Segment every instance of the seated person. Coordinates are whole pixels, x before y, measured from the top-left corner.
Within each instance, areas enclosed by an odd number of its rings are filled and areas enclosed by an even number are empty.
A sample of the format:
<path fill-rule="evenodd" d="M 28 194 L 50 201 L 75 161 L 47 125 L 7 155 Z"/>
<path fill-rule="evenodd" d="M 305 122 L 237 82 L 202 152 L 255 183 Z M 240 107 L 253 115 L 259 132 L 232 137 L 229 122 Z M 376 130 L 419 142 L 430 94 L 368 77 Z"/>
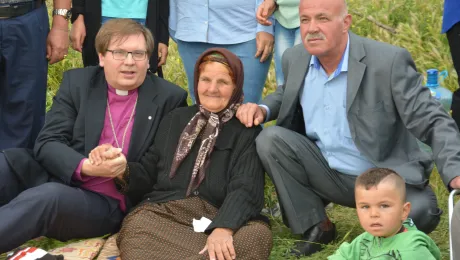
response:
<path fill-rule="evenodd" d="M 256 145 L 259 156 L 276 189 L 284 222 L 292 232 L 301 236 L 292 249 L 292 254 L 297 256 L 310 255 L 322 249 L 321 245 L 331 243 L 336 238 L 336 227 L 326 215 L 325 206 L 330 202 L 349 207 L 355 207 L 353 192 L 356 178 L 363 172 L 374 167 L 389 168 L 401 173 L 406 183 L 407 199 L 412 205 L 410 217 L 420 230 L 428 234 L 438 226 L 442 212 L 438 205 L 436 196 L 429 183 L 434 163 L 446 188 L 460 189 L 460 135 L 454 121 L 431 95 L 429 89 L 421 85 L 423 78 L 416 70 L 415 64 L 408 51 L 403 48 L 361 37 L 349 31 L 352 20 L 344 0 L 300 0 L 299 11 L 301 22 L 300 27 L 303 43 L 285 51 L 282 64 L 285 77 L 285 84 L 269 95 L 259 105 L 247 103 L 238 108 L 237 116 L 247 127 L 276 119 L 276 126 L 265 128 L 257 138 Z M 418 147 L 417 138 L 432 148 L 433 153 L 429 154 Z"/>
<path fill-rule="evenodd" d="M 366 232 L 357 237 L 350 243 L 343 243 L 333 256 L 328 257 L 329 260 L 353 260 L 358 259 L 362 260 L 373 259 L 394 259 L 415 260 L 422 259 L 426 260 L 433 259 L 440 259 L 440 253 L 439 249 L 431 238 L 423 232 L 418 231 L 411 219 L 407 219 L 412 205 L 406 201 L 406 189 L 405 182 L 401 176 L 392 170 L 385 168 L 371 168 L 357 178 L 355 186 L 355 196 L 357 213 L 361 225 Z"/>
<path fill-rule="evenodd" d="M 0 253 L 11 250 L 29 240 L 41 236 L 45 236 L 64 241 L 69 239 L 101 236 L 118 230 L 127 209 L 139 202 L 152 186 L 148 179 L 129 179 L 130 192 L 125 196 L 118 191 L 115 183 L 125 171 L 126 160 L 137 162 L 151 145 L 160 121 L 168 112 L 180 106 L 186 106 L 187 93 L 178 87 L 147 72 L 149 64 L 148 58 L 153 50 L 153 39 L 151 34 L 145 27 L 129 19 L 118 19 L 107 22 L 101 29 L 96 38 L 96 46 L 100 59 L 100 66 L 72 70 L 65 72 L 61 86 L 46 117 L 46 122 L 37 139 L 33 152 L 25 149 L 9 149 L 0 154 L 0 247 Z M 104 144 L 111 144 L 120 152 L 120 156 L 112 160 L 107 160 L 99 165 L 94 165 L 86 158 L 91 150 Z"/>
<path fill-rule="evenodd" d="M 193 259 L 236 259 L 268 259 L 272 245 L 272 236 L 268 225 L 259 215 L 264 203 L 264 172 L 255 147 L 255 139 L 262 127 L 245 128 L 234 116 L 237 109 L 243 100 L 243 81 L 244 77 L 242 63 L 233 53 L 221 48 L 214 48 L 206 51 L 199 57 L 195 67 L 194 87 L 197 105 L 173 110 L 161 123 L 153 145 L 139 163 L 129 162 L 127 168 L 131 176 L 150 176 L 156 181 L 152 191 L 146 195 L 144 201 L 129 214 L 125 219 L 117 239 L 121 260 L 140 259 L 160 259 L 164 260 Z M 208 227 L 204 226 L 204 233 L 194 232 L 193 219 L 201 220 L 202 216 L 212 221 Z M 116 152 L 113 148 L 110 152 L 104 152 L 102 158 L 112 158 Z"/>

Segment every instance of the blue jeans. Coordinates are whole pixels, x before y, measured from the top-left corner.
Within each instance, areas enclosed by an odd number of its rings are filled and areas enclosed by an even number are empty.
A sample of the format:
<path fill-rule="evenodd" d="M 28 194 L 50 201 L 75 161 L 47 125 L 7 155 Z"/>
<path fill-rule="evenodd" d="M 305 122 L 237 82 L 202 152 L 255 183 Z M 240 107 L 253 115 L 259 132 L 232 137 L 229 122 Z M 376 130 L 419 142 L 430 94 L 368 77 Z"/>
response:
<path fill-rule="evenodd" d="M 275 26 L 275 43 L 274 52 L 276 80 L 277 85 L 279 86 L 284 84 L 284 75 L 282 71 L 282 64 L 281 62 L 282 56 L 285 50 L 294 46 L 301 43 L 301 38 L 300 31 L 299 27 L 291 29 L 286 28 L 276 21 Z"/>
<path fill-rule="evenodd" d="M 254 56 L 256 52 L 256 39 L 238 44 L 233 44 L 225 45 L 205 43 L 195 42 L 187 42 L 177 39 L 178 50 L 185 68 L 188 80 L 188 87 L 190 96 L 195 104 L 194 88 L 193 84 L 194 80 L 194 70 L 195 64 L 199 56 L 206 50 L 213 47 L 219 47 L 227 49 L 239 57 L 243 63 L 244 69 L 244 83 L 243 87 L 244 95 L 244 102 L 260 103 L 262 93 L 269 68 L 271 59 L 271 55 L 264 63 L 260 63 L 260 58 L 255 58 Z"/>
<path fill-rule="evenodd" d="M 49 21 L 46 7 L 43 3 L 41 7 L 17 17 L 5 19 L 0 19 L 0 138 L 0 150 L 11 148 L 24 147 L 33 148 L 36 138 L 44 123 L 46 108 L 47 77 L 48 63 L 46 57 L 46 42 L 49 29 Z"/>
<path fill-rule="evenodd" d="M 101 25 L 102 25 L 109 20 L 114 19 L 116 18 L 114 17 L 110 17 L 102 16 L 101 19 Z M 143 25 L 144 27 L 145 25 L 146 19 L 134 18 L 130 18 L 133 20 Z"/>

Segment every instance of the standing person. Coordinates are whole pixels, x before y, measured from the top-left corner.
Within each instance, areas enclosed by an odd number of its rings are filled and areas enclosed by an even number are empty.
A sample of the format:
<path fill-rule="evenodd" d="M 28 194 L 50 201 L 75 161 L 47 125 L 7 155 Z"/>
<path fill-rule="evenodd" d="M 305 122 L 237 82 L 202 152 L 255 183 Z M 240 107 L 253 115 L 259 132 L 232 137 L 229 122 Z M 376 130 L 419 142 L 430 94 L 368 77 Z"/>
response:
<path fill-rule="evenodd" d="M 275 43 L 274 54 L 276 78 L 277 87 L 284 84 L 284 76 L 281 63 L 282 56 L 285 50 L 301 43 L 300 29 L 299 10 L 298 8 L 300 0 L 266 0 L 258 7 L 257 14 L 257 19 L 260 24 L 265 25 L 270 25 L 273 23 L 268 19 L 273 13 L 276 20 L 274 30 Z"/>
<path fill-rule="evenodd" d="M 171 6 L 175 11 L 171 13 L 177 16 L 169 18 L 173 23 L 171 30 L 175 29 L 174 36 L 178 45 L 178 49 L 184 65 L 188 80 L 188 87 L 191 99 L 195 102 L 193 85 L 194 79 L 194 66 L 199 56 L 207 49 L 213 47 L 226 48 L 238 56 L 242 61 L 244 67 L 245 79 L 244 86 L 245 102 L 259 103 L 261 97 L 270 64 L 270 59 L 273 48 L 273 26 L 264 26 L 257 23 L 256 16 L 256 10 L 263 0 L 210 0 L 184 1 L 170 0 L 170 3 L 176 2 L 176 6 Z"/>
<path fill-rule="evenodd" d="M 459 88 L 460 86 L 460 0 L 444 0 L 444 11 L 442 29 L 442 33 L 446 33 L 454 66 L 458 76 Z M 452 116 L 460 128 L 460 88 L 454 92 L 452 107 Z"/>
<path fill-rule="evenodd" d="M 247 127 L 276 119 L 277 125 L 265 128 L 256 140 L 258 155 L 276 188 L 285 223 L 290 227 L 293 233 L 303 235 L 291 253 L 298 255 L 309 255 L 321 249 L 321 244 L 327 244 L 333 241 L 336 235 L 336 228 L 327 216 L 324 207 L 330 202 L 355 208 L 354 187 L 357 176 L 372 167 L 388 168 L 401 173 L 406 182 L 407 200 L 413 206 L 409 216 L 421 231 L 429 234 L 438 225 L 442 211 L 438 206 L 436 196 L 429 184 L 429 179 L 435 162 L 440 176 L 447 188 L 460 188 L 460 135 L 453 120 L 431 95 L 429 89 L 422 86 L 423 78 L 418 72 L 408 51 L 399 47 L 358 36 L 349 31 L 352 20 L 344 0 L 300 0 L 299 9 L 303 44 L 287 50 L 283 56 L 283 70 L 287 81 L 273 93 L 267 96 L 261 104 L 243 104 L 236 115 Z M 417 143 L 418 138 L 433 149 L 433 156 L 420 149 Z"/>
<path fill-rule="evenodd" d="M 0 128 L 0 150 L 17 147 L 32 148 L 39 132 L 43 125 L 46 108 L 46 98 L 48 63 L 53 64 L 64 59 L 68 49 L 68 21 L 70 17 L 70 0 L 53 0 L 53 19 L 51 30 L 49 30 L 49 20 L 45 0 L 0 0 Z"/>
<path fill-rule="evenodd" d="M 149 70 L 155 74 L 157 68 L 165 64 L 167 59 L 168 51 L 169 34 L 168 29 L 169 1 L 165 0 L 72 0 L 72 28 L 70 36 L 71 40 L 71 47 L 75 50 L 81 52 L 84 66 L 91 66 L 98 65 L 98 55 L 95 48 L 95 37 L 101 25 L 110 19 L 117 18 L 130 18 L 146 26 L 152 32 L 154 39 L 154 50 L 149 60 L 150 64 Z"/>

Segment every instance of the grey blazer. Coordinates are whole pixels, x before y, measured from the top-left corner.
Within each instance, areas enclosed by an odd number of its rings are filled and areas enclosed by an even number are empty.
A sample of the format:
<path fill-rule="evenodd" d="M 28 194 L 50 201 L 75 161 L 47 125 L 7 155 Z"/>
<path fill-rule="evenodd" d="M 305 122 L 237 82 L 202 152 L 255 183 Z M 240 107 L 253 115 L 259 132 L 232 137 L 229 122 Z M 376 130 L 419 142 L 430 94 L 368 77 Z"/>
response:
<path fill-rule="evenodd" d="M 433 158 L 446 186 L 455 177 L 460 175 L 460 136 L 453 120 L 437 101 L 432 98 L 428 89 L 422 86 L 422 77 L 416 70 L 415 64 L 408 51 L 402 48 L 358 36 L 350 32 L 350 38 L 346 103 L 347 115 L 351 136 L 359 151 L 378 167 L 385 167 L 393 169 L 402 175 L 408 184 L 421 187 L 427 185 L 433 166 Z M 265 98 L 262 104 L 267 106 L 270 110 L 268 121 L 277 119 L 277 125 L 287 128 L 305 135 L 305 125 L 299 101 L 311 56 L 301 44 L 289 49 L 283 54 L 282 67 L 285 78 L 285 85 L 281 86 L 273 93 Z M 430 145 L 433 151 L 433 157 L 419 148 L 416 138 Z"/>

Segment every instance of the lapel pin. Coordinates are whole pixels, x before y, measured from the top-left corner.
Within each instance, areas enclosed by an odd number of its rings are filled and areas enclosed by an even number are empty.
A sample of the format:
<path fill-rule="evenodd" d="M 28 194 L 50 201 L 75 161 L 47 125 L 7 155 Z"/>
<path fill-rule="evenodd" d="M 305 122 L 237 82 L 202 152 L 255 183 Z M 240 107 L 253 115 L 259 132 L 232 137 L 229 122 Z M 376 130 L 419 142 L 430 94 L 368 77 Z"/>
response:
<path fill-rule="evenodd" d="M 148 120 L 151 120 L 153 118 L 150 116 L 148 116 Z"/>

